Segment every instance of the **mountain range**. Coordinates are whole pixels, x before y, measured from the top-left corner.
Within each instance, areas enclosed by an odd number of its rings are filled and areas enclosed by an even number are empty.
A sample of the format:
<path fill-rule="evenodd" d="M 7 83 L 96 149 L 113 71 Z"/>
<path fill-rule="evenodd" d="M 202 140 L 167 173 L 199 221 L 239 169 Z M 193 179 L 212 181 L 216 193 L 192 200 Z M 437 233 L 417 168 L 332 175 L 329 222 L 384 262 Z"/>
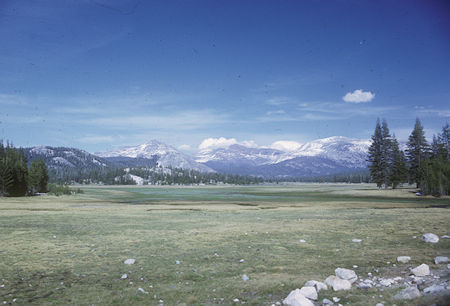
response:
<path fill-rule="evenodd" d="M 171 146 L 156 140 L 152 140 L 144 144 L 119 148 L 111 151 L 92 154 L 85 151 L 73 148 L 43 146 L 39 147 L 25 148 L 25 152 L 29 161 L 39 158 L 43 158 L 50 169 L 70 168 L 83 170 L 88 169 L 100 169 L 134 167 L 154 167 L 190 169 L 202 172 L 216 172 L 234 174 L 260 176 L 268 178 L 303 177 L 319 176 L 356 171 L 367 169 L 366 159 L 370 140 L 353 139 L 339 136 L 311 141 L 292 148 L 284 149 L 265 147 L 259 147 L 253 144 L 236 144 L 203 147 L 194 157 L 184 153 Z"/>

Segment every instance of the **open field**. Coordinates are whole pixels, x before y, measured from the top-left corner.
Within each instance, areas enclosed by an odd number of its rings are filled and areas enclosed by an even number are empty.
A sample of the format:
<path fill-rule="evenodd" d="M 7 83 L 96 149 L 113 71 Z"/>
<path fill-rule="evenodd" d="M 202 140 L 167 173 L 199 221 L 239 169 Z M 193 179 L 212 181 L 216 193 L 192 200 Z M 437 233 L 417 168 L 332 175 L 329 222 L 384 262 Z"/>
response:
<path fill-rule="evenodd" d="M 389 274 L 392 269 L 406 269 L 426 262 L 432 270 L 437 269 L 432 260 L 436 255 L 450 256 L 450 240 L 442 239 L 436 244 L 420 242 L 421 234 L 431 232 L 441 236 L 450 233 L 450 198 L 417 197 L 408 189 L 379 191 L 373 185 L 317 184 L 293 184 L 274 186 L 171 187 L 81 186 L 85 193 L 73 196 L 47 196 L 20 198 L 0 198 L 0 287 L 0 302 L 22 304 L 102 304 L 141 304 L 158 305 L 161 299 L 165 305 L 199 305 L 232 304 L 235 298 L 253 305 L 267 305 L 283 299 L 294 289 L 313 279 L 322 281 L 338 267 L 349 268 L 357 264 L 356 274 L 365 276 L 379 268 L 379 274 Z M 321 291 L 318 299 L 340 297 L 342 304 L 371 305 L 384 301 L 387 305 L 403 303 L 391 299 L 400 289 L 361 290 L 354 287 L 349 291 Z M 393 267 L 396 257 L 403 255 L 412 256 L 412 262 Z M 403 305 L 427 304 L 431 300 L 423 297 Z M 136 264 L 128 266 L 122 262 L 128 258 L 136 258 Z M 251 278 L 245 282 L 240 279 L 244 273 Z M 354 238 L 362 239 L 362 243 L 351 243 Z M 120 279 L 125 272 L 129 279 Z M 138 292 L 141 287 L 149 294 Z M 303 238 L 307 243 L 298 243 Z"/>

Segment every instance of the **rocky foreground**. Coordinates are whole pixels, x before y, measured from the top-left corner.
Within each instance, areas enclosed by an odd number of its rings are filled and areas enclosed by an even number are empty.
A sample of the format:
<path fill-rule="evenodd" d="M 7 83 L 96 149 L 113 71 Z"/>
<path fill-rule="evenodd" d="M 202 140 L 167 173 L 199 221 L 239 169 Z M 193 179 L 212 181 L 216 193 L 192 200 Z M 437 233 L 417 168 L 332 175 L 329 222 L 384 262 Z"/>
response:
<path fill-rule="evenodd" d="M 350 290 L 354 284 L 358 290 L 365 290 L 376 287 L 382 292 L 386 288 L 394 288 L 399 290 L 393 299 L 401 301 L 413 300 L 424 295 L 432 295 L 437 299 L 441 298 L 450 300 L 450 285 L 449 281 L 450 261 L 448 257 L 444 256 L 438 256 L 433 259 L 435 264 L 440 268 L 436 270 L 430 270 L 429 266 L 425 263 L 415 267 L 411 267 L 407 265 L 411 258 L 410 256 L 397 256 L 397 264 L 392 265 L 396 268 L 391 270 L 384 276 L 373 276 L 370 271 L 366 277 L 358 276 L 354 270 L 344 268 L 335 268 L 335 275 L 331 275 L 322 282 L 314 280 L 307 281 L 302 288 L 298 288 L 290 292 L 288 296 L 282 302 L 277 302 L 271 305 L 309 306 L 320 305 L 341 305 L 339 297 L 333 297 L 332 301 L 328 299 L 318 300 L 318 293 L 322 290 L 344 291 Z M 426 243 L 439 243 L 439 238 L 437 235 L 430 233 L 422 235 L 422 240 Z M 375 305 L 380 306 L 384 305 L 383 300 Z M 440 238 L 447 239 L 450 238 L 447 234 Z M 377 297 L 382 299 L 382 294 Z M 353 266 L 354 269 L 359 267 Z"/>

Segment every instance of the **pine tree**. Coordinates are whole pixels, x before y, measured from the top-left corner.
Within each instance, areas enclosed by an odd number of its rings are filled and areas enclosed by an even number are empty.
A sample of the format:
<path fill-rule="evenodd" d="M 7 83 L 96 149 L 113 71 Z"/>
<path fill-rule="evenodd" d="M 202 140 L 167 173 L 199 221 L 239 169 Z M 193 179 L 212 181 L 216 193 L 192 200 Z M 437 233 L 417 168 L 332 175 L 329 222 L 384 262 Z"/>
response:
<path fill-rule="evenodd" d="M 48 175 L 47 168 L 44 161 L 41 159 L 37 159 L 31 163 L 29 170 L 28 181 L 28 187 L 31 194 L 38 192 L 43 193 L 47 191 Z"/>
<path fill-rule="evenodd" d="M 384 179 L 383 183 L 386 189 L 388 187 L 393 166 L 394 160 L 393 162 L 392 145 L 392 141 L 391 137 L 387 123 L 385 119 L 383 119 L 381 129 L 382 138 L 381 142 L 382 146 L 381 151 L 382 152 L 381 159 L 381 165 L 383 173 L 383 177 Z"/>
<path fill-rule="evenodd" d="M 378 118 L 377 121 L 374 133 L 372 136 L 372 143 L 369 149 L 368 159 L 370 172 L 372 179 L 377 185 L 380 189 L 385 181 L 385 166 L 383 156 L 383 140 L 382 129 L 380 125 L 380 121 Z"/>
<path fill-rule="evenodd" d="M 394 190 L 399 184 L 408 181 L 408 171 L 406 163 L 406 159 L 404 153 L 399 148 L 398 142 L 394 136 L 391 143 L 392 153 L 392 169 L 391 174 L 389 180 L 389 185 L 391 185 Z"/>
<path fill-rule="evenodd" d="M 408 143 L 407 156 L 409 164 L 409 177 L 410 183 L 416 183 L 417 187 L 420 187 L 421 177 L 421 173 L 419 169 L 423 160 L 425 160 L 428 156 L 429 150 L 429 146 L 425 138 L 424 131 L 419 119 L 417 117 L 414 129 L 409 137 Z"/>

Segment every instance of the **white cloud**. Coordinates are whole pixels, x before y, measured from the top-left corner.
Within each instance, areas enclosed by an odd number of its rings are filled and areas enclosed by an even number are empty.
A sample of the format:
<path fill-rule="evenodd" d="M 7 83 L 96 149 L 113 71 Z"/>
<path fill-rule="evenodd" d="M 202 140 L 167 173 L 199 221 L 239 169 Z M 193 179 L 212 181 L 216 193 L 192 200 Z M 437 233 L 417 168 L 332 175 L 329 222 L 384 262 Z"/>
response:
<path fill-rule="evenodd" d="M 374 99 L 375 95 L 375 94 L 369 91 L 365 92 L 360 89 L 358 89 L 351 93 L 350 92 L 346 94 L 343 98 L 344 101 L 350 103 L 362 103 L 369 102 Z"/>
<path fill-rule="evenodd" d="M 207 138 L 202 141 L 198 147 L 199 150 L 203 150 L 221 148 L 226 148 L 230 146 L 235 144 L 239 144 L 248 147 L 258 147 L 258 146 L 253 140 L 249 141 L 243 141 L 239 142 L 234 138 L 229 138 L 229 139 L 222 137 L 218 138 Z"/>
<path fill-rule="evenodd" d="M 278 110 L 274 111 L 269 111 L 265 114 L 270 115 L 281 115 L 285 114 L 285 111 L 283 110 Z"/>
<path fill-rule="evenodd" d="M 276 141 L 271 144 L 270 147 L 270 148 L 279 150 L 284 151 L 294 151 L 300 147 L 301 145 L 301 144 L 295 141 L 287 141 L 279 140 L 281 141 Z"/>
<path fill-rule="evenodd" d="M 275 97 L 267 99 L 265 103 L 269 105 L 276 106 L 278 106 L 286 104 L 293 102 L 294 101 L 290 98 L 288 97 Z"/>
<path fill-rule="evenodd" d="M 188 151 L 192 150 L 192 147 L 190 145 L 186 144 L 183 144 L 179 146 L 178 147 L 179 150 L 184 150 Z"/>

